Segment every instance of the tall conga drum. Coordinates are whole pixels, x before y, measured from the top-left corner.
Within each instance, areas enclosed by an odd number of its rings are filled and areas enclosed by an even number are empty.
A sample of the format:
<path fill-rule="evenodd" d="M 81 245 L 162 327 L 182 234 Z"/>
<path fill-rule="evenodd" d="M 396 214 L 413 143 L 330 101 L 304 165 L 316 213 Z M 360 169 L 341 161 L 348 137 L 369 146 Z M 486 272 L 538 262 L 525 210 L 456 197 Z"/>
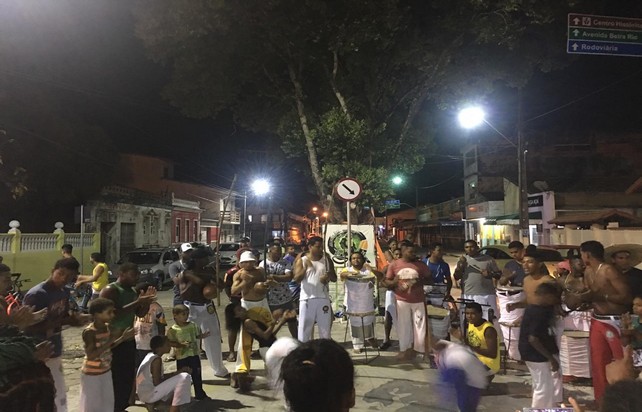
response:
<path fill-rule="evenodd" d="M 591 378 L 590 355 L 589 337 L 591 314 L 591 310 L 585 311 L 571 311 L 564 319 L 564 331 L 561 338 L 560 351 L 560 366 L 566 382 L 571 381 L 576 378 Z M 568 309 L 564 305 L 563 309 Z"/>
<path fill-rule="evenodd" d="M 496 292 L 500 315 L 498 321 L 502 334 L 503 340 L 508 358 L 516 360 L 521 360 L 518 346 L 520 329 L 518 322 L 523 316 L 525 309 L 521 308 L 508 312 L 507 305 L 511 303 L 516 303 L 525 300 L 525 294 L 522 287 L 516 286 L 498 286 Z"/>
<path fill-rule="evenodd" d="M 433 336 L 438 339 L 446 339 L 448 336 L 451 322 L 450 315 L 450 310 L 446 308 L 438 307 L 430 305 L 426 305 L 426 309 L 432 335 Z"/>
<path fill-rule="evenodd" d="M 363 275 L 361 274 L 355 274 L 347 277 L 345 282 L 346 294 L 346 313 L 350 318 L 351 326 L 356 326 L 361 327 L 363 321 L 363 325 L 370 325 L 374 324 L 375 318 L 374 289 L 376 282 L 376 277 L 372 274 Z"/>
<path fill-rule="evenodd" d="M 424 285 L 424 291 L 426 298 L 426 303 L 433 306 L 438 307 L 443 307 L 444 298 L 445 298 L 447 290 L 447 284 L 438 284 L 434 285 Z"/>

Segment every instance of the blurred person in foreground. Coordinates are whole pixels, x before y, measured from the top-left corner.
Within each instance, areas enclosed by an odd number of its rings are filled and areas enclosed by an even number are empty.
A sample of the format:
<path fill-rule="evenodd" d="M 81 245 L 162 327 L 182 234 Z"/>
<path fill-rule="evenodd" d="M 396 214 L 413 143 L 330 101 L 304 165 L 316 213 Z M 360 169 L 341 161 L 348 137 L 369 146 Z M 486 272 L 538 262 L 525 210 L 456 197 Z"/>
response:
<path fill-rule="evenodd" d="M 354 369 L 352 361 L 346 350 L 337 343 L 329 339 L 310 340 L 302 344 L 290 352 L 284 359 L 281 366 L 280 378 L 283 382 L 283 390 L 289 410 L 293 412 L 348 412 L 355 404 Z"/>

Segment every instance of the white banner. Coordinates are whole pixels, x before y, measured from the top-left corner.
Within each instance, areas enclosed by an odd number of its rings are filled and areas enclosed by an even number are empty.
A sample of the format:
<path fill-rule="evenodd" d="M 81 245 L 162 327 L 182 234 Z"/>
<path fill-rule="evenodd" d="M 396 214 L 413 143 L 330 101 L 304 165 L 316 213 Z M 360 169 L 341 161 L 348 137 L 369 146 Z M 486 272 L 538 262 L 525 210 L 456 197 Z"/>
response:
<path fill-rule="evenodd" d="M 336 266 L 344 266 L 348 257 L 346 256 L 348 243 L 347 225 L 328 224 L 325 239 L 325 251 L 330 255 Z M 351 225 L 352 239 L 352 251 L 359 251 L 366 256 L 366 261 L 376 266 L 375 253 L 375 235 L 373 225 Z"/>

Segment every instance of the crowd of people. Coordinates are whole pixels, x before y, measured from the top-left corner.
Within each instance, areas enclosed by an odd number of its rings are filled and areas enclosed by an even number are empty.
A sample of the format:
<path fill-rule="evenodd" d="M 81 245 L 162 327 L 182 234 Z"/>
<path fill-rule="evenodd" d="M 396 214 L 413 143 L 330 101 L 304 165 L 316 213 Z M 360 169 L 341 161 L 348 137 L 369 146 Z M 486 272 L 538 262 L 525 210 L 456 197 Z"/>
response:
<path fill-rule="evenodd" d="M 500 369 L 502 340 L 510 358 L 525 363 L 532 377 L 532 408 L 554 408 L 564 402 L 559 352 L 563 317 L 576 310 L 590 313 L 590 360 L 596 404 L 606 410 L 628 401 L 632 411 L 640 411 L 638 397 L 621 394 L 635 387 L 634 367 L 642 367 L 642 274 L 630 264 L 630 251 L 618 250 L 611 255 L 613 263 L 607 263 L 603 245 L 591 240 L 580 245 L 580 254 L 558 264 L 555 273 L 549 273 L 537 248 L 513 242 L 508 247 L 513 258 L 501 271 L 492 257 L 481 253 L 476 241 L 468 240 L 453 273 L 443 258 L 442 244 L 432 245 L 426 258 L 418 257 L 416 245 L 409 241 L 390 241 L 378 265 L 356 251 L 349 258 L 349 263 L 337 274 L 320 237 L 311 237 L 303 253 L 277 242 L 269 246 L 262 262 L 247 240 L 237 252 L 237 265 L 226 273 L 223 288 L 231 300 L 225 310 L 230 362 L 236 362 L 232 373 L 224 365 L 219 317 L 213 301 L 221 288 L 205 251 L 187 243 L 180 245 L 181 258 L 169 267 L 174 286 L 173 324 L 169 327 L 153 286 L 138 283 L 139 271 L 135 264 L 121 264 L 116 282 L 107 282 L 107 268 L 100 254 L 92 254 L 93 274 L 83 276 L 68 244 L 46 280 L 30 289 L 21 306 L 9 309 L 0 298 L 0 410 L 123 411 L 137 400 L 147 404 L 166 402 L 172 412 L 184 405 L 209 398 L 202 386 L 202 351 L 213 374 L 241 391 L 250 391 L 255 378 L 251 363 L 255 341 L 273 385 L 282 389 L 290 411 L 346 411 L 355 405 L 354 368 L 349 352 L 330 338 L 334 316 L 328 284 L 341 280 L 346 283 L 345 310 L 350 326 L 354 354 L 359 354 L 368 346 L 380 350 L 390 349 L 393 326 L 399 340 L 398 362 L 426 359 L 438 369 L 444 383 L 454 386 L 460 411 L 476 411 L 483 390 L 489 386 Z M 67 405 L 62 359 L 62 326 L 82 327 L 85 355 L 80 372 L 80 405 Z M 92 293 L 86 303 L 88 313 L 70 311 L 70 283 L 78 287 L 91 282 Z M 385 287 L 384 340 L 380 345 L 375 338 L 374 329 L 379 289 Z M 430 306 L 444 306 L 449 325 L 447 336 L 439 336 L 430 321 Z M 4 297 L 9 290 L 11 269 L 0 263 L 0 291 Z M 163 358 L 176 361 L 176 373 L 164 373 Z M 451 298 L 453 283 L 459 283 L 462 299 Z M 286 326 L 290 337 L 277 339 L 278 332 Z M 19 409 L 9 409 L 16 402 L 22 402 Z M 37 394 L 29 393 L 38 384 Z"/>

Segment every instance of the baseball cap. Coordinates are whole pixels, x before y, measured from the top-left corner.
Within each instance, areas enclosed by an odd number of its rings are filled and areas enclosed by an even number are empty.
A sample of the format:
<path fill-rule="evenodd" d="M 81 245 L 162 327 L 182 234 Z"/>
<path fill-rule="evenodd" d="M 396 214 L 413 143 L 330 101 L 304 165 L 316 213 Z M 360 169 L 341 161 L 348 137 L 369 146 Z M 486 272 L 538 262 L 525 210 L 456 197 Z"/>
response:
<path fill-rule="evenodd" d="M 180 247 L 181 252 L 185 253 L 186 252 L 194 249 L 192 245 L 189 243 L 182 243 Z"/>
<path fill-rule="evenodd" d="M 251 261 L 256 261 L 256 259 L 252 251 L 246 251 L 242 253 L 240 257 L 239 262 L 240 263 Z"/>

